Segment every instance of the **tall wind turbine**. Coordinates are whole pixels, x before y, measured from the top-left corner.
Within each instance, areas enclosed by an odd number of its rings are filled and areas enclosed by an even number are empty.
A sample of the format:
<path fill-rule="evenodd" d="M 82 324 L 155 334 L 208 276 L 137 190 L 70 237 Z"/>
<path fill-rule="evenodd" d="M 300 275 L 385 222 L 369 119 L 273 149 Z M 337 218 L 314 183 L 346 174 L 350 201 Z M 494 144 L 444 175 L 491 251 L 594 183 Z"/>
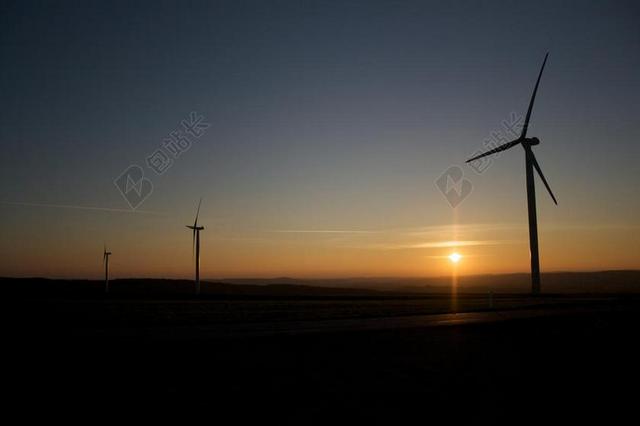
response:
<path fill-rule="evenodd" d="M 106 244 L 104 245 L 103 254 L 103 262 L 105 269 L 105 293 L 109 293 L 109 256 L 113 254 L 109 251 L 107 251 Z"/>
<path fill-rule="evenodd" d="M 200 294 L 200 236 L 200 231 L 204 229 L 204 227 L 197 224 L 200 207 L 202 198 L 200 200 L 197 209 L 195 220 L 193 226 L 187 225 L 186 227 L 193 230 L 193 244 L 195 248 L 195 294 L 198 295 Z"/>
<path fill-rule="evenodd" d="M 483 157 L 503 151 L 518 145 L 523 146 L 525 153 L 526 181 L 529 227 L 531 271 L 532 294 L 540 294 L 540 274 L 538 244 L 537 224 L 535 190 L 533 169 L 535 168 L 555 204 L 557 205 L 557 201 L 538 163 L 532 150 L 532 146 L 537 145 L 541 142 L 535 137 L 531 138 L 527 138 L 527 132 L 533 106 L 540 81 L 548 56 L 548 52 L 545 57 L 537 79 L 529 105 L 523 128 L 519 138 L 476 156 L 466 161 L 468 163 Z"/>

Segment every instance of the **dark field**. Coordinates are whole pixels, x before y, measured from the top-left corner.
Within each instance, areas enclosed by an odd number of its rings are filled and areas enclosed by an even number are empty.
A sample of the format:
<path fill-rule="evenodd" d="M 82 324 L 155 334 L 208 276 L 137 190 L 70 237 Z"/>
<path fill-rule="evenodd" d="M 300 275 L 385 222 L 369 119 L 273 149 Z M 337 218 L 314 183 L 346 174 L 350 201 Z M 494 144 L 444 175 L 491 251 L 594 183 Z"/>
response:
<path fill-rule="evenodd" d="M 521 295 L 494 295 L 492 310 L 487 295 L 460 295 L 455 305 L 448 295 L 415 296 L 245 297 L 146 300 L 138 298 L 13 297 L 2 301 L 6 369 L 3 381 L 10 394 L 11 405 L 30 400 L 59 407 L 74 403 L 86 407 L 101 407 L 103 400 L 111 413 L 130 405 L 158 410 L 191 407 L 238 421 L 275 419 L 300 424 L 350 421 L 359 424 L 366 422 L 407 423 L 444 414 L 455 420 L 467 418 L 490 420 L 509 419 L 513 410 L 543 420 L 552 407 L 575 419 L 595 410 L 612 417 L 629 407 L 636 394 L 631 388 L 638 382 L 638 339 L 640 298 L 633 296 L 549 296 L 534 298 Z M 460 314 L 450 314 L 453 305 Z"/>

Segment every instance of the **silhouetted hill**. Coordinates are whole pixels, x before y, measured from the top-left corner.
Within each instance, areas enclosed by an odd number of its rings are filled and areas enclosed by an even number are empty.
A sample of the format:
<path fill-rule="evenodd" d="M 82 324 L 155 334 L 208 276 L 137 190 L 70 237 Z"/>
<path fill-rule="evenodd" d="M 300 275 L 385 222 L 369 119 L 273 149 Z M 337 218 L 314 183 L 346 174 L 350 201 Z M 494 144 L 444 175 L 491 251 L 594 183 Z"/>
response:
<path fill-rule="evenodd" d="M 640 292 L 640 271 L 600 271 L 596 272 L 551 272 L 542 274 L 542 292 L 547 293 L 631 293 Z M 458 291 L 463 292 L 488 292 L 529 293 L 531 286 L 530 275 L 525 273 L 518 274 L 490 275 L 467 276 L 458 278 Z M 451 278 L 437 278 L 435 279 L 428 279 L 426 283 L 421 286 L 407 286 L 402 289 L 408 291 L 424 291 L 429 292 L 451 287 Z"/>
<path fill-rule="evenodd" d="M 318 287 L 328 287 L 362 289 L 373 289 L 381 291 L 406 292 L 412 293 L 451 292 L 452 277 L 431 277 L 429 278 L 351 278 L 329 279 L 298 279 L 286 278 L 264 279 L 225 279 L 226 282 L 244 285 L 264 285 L 280 283 L 299 284 Z M 618 271 L 579 272 L 558 272 L 542 273 L 542 279 L 543 291 L 550 293 L 597 293 L 640 292 L 640 271 L 632 270 L 620 270 Z M 489 291 L 511 293 L 530 292 L 530 275 L 526 273 L 507 274 L 462 276 L 458 278 L 458 290 L 464 292 L 485 292 Z"/>
<path fill-rule="evenodd" d="M 202 297 L 363 297 L 376 295 L 381 293 L 375 290 L 344 288 L 316 287 L 305 285 L 289 284 L 244 285 L 202 281 Z M 104 294 L 104 282 L 96 280 L 66 280 L 35 278 L 0 278 L 0 287 L 4 296 L 45 298 L 66 297 L 78 298 L 99 296 Z M 194 289 L 194 282 L 189 280 L 153 279 L 118 279 L 110 281 L 110 288 L 109 297 L 183 297 L 187 298 L 192 297 Z"/>
<path fill-rule="evenodd" d="M 449 293 L 451 289 L 451 277 L 431 278 L 361 278 L 316 280 L 287 278 L 265 279 L 232 279 L 224 282 L 202 281 L 202 297 L 379 297 L 421 295 Z M 542 289 L 544 293 L 640 293 L 640 271 L 601 271 L 597 272 L 555 272 L 542 274 Z M 0 284 L 3 296 L 46 298 L 65 297 L 79 298 L 102 296 L 104 291 L 104 282 L 97 280 L 64 280 L 37 278 L 0 278 Z M 194 285 L 192 280 L 152 279 L 118 279 L 110 281 L 110 297 L 132 297 L 187 298 L 192 297 Z M 528 273 L 515 274 L 464 276 L 458 278 L 458 293 L 528 293 L 530 289 L 530 279 Z"/>

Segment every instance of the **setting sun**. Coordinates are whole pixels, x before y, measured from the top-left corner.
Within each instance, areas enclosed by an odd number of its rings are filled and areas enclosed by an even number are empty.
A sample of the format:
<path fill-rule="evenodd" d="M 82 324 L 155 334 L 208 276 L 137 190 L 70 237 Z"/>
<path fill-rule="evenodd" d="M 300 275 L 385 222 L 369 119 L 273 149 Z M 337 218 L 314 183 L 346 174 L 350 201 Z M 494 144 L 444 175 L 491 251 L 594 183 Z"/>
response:
<path fill-rule="evenodd" d="M 456 253 L 454 252 L 448 256 L 449 260 L 454 263 L 458 263 L 461 259 L 462 257 L 463 256 L 458 253 Z"/>

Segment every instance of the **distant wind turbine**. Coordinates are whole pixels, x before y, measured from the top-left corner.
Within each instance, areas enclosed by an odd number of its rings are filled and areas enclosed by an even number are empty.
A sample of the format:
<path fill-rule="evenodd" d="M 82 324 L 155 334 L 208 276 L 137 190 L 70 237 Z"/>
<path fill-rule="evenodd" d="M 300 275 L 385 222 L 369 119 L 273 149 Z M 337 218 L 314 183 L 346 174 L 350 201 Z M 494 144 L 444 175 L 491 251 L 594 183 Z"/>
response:
<path fill-rule="evenodd" d="M 554 202 L 557 206 L 557 201 L 536 159 L 531 147 L 540 143 L 539 139 L 535 137 L 531 138 L 526 137 L 533 106 L 540 81 L 548 57 L 547 53 L 542 64 L 529 105 L 522 132 L 519 138 L 486 152 L 476 156 L 466 161 L 468 163 L 483 157 L 503 151 L 521 144 L 525 152 L 526 179 L 528 211 L 529 227 L 530 249 L 532 294 L 540 294 L 540 274 L 538 244 L 537 226 L 536 205 L 533 168 L 536 170 Z"/>
<path fill-rule="evenodd" d="M 103 262 L 105 269 L 105 293 L 109 293 L 109 256 L 113 254 L 109 251 L 107 251 L 106 244 L 104 245 L 103 256 Z"/>
<path fill-rule="evenodd" d="M 195 248 L 195 290 L 196 296 L 200 294 L 200 235 L 200 231 L 204 229 L 204 227 L 197 224 L 201 202 L 202 199 L 200 199 L 197 209 L 195 220 L 193 226 L 187 225 L 186 227 L 193 230 L 193 244 Z"/>

